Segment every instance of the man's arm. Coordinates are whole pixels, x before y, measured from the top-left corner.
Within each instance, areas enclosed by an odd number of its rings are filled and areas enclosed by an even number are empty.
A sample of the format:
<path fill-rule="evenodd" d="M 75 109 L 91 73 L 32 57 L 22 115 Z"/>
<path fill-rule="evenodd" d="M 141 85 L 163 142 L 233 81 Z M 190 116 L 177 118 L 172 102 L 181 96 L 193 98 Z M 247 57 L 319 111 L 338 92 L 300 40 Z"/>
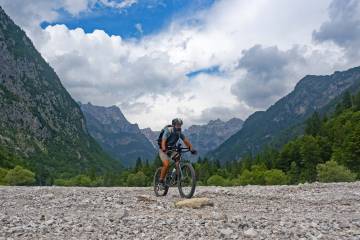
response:
<path fill-rule="evenodd" d="M 184 144 L 191 150 L 193 150 L 192 144 L 190 143 L 189 139 L 185 137 L 183 140 Z"/>
<path fill-rule="evenodd" d="M 164 152 L 166 152 L 167 148 L 167 140 L 170 135 L 169 130 L 168 132 L 168 128 L 165 128 L 162 138 L 161 143 L 161 150 Z"/>
<path fill-rule="evenodd" d="M 161 149 L 164 153 L 166 150 L 166 139 L 163 138 L 161 142 Z"/>

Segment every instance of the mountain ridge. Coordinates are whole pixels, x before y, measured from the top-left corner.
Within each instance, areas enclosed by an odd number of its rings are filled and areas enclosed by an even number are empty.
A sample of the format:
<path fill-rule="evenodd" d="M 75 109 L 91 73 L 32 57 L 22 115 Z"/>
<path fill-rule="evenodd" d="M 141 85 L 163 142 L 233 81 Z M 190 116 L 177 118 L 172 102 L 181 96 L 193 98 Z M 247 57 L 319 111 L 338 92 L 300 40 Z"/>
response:
<path fill-rule="evenodd" d="M 120 165 L 106 154 L 88 133 L 86 127 L 84 117 L 79 107 L 66 90 L 55 72 L 36 49 L 23 30 L 14 23 L 0 6 L 0 109 L 1 113 L 0 120 L 0 141 L 2 146 L 3 156 L 11 154 L 19 158 L 18 162 L 36 172 L 39 184 L 51 184 L 52 178 L 64 175 L 70 176 L 82 173 L 91 169 L 103 173 L 112 169 L 120 169 Z M 3 167 L 12 167 L 14 163 L 10 158 L 5 161 L 0 161 Z"/>
<path fill-rule="evenodd" d="M 243 120 L 234 117 L 227 121 L 220 120 L 219 118 L 214 120 L 210 120 L 207 124 L 202 124 L 192 125 L 187 128 L 183 130 L 184 135 L 188 137 L 195 148 L 198 150 L 199 154 L 198 156 L 202 156 L 212 149 L 217 146 L 241 128 L 243 123 Z M 154 131 L 150 128 L 145 128 L 141 129 L 142 133 L 151 141 L 154 147 L 158 148 L 157 139 L 161 131 Z"/>
<path fill-rule="evenodd" d="M 98 142 L 102 146 L 104 150 L 114 158 L 120 160 L 124 165 L 129 166 L 134 165 L 139 157 L 143 160 L 152 160 L 155 158 L 156 150 L 143 134 L 137 124 L 131 124 L 117 106 L 104 107 L 102 106 L 96 106 L 90 103 L 86 104 L 81 104 L 81 108 L 87 121 L 87 127 L 90 133 Z"/>
<path fill-rule="evenodd" d="M 345 71 L 337 71 L 330 75 L 324 75 L 320 76 L 312 75 L 308 75 L 301 79 L 296 85 L 293 91 L 288 94 L 269 107 L 266 111 L 258 111 L 251 115 L 245 122 L 242 129 L 236 133 L 216 149 L 208 154 L 209 157 L 218 159 L 223 163 L 227 161 L 236 160 L 240 159 L 247 154 L 255 154 L 259 152 L 268 144 L 269 144 L 287 129 L 303 122 L 315 111 L 325 108 L 331 101 L 353 86 L 358 86 L 360 79 L 360 67 L 356 67 Z"/>

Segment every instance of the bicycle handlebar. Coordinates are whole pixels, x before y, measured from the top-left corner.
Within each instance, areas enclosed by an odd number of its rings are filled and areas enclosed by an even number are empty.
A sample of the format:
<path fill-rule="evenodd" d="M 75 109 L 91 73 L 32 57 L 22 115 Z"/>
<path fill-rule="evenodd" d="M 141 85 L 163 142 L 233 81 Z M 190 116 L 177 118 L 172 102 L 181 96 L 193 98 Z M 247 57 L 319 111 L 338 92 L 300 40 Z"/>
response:
<path fill-rule="evenodd" d="M 185 147 L 181 147 L 181 145 L 177 145 L 179 146 L 169 146 L 168 145 L 167 150 L 176 150 L 174 151 L 183 153 L 187 152 L 190 152 L 190 149 L 187 147 L 183 148 Z"/>

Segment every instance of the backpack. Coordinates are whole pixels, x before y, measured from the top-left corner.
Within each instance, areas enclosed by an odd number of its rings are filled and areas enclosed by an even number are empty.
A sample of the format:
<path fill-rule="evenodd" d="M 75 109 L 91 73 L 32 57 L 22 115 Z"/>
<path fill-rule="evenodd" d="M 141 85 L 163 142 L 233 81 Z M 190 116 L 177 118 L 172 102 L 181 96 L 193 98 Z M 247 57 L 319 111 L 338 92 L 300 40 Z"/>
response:
<path fill-rule="evenodd" d="M 162 129 L 160 133 L 157 141 L 158 143 L 159 148 L 161 148 L 161 144 L 163 135 L 166 128 L 171 127 L 172 127 L 172 125 L 168 125 L 166 126 Z"/>

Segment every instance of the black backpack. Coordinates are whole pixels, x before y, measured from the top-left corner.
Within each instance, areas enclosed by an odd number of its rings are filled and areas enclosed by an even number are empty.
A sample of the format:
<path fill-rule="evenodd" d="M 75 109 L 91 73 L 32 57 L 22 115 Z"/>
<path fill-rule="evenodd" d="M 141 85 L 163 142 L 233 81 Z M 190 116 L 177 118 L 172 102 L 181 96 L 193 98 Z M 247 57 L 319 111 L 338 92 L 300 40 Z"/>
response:
<path fill-rule="evenodd" d="M 163 135 L 165 130 L 165 128 L 172 127 L 172 125 L 168 125 L 166 126 L 162 129 L 160 133 L 157 141 L 158 143 L 159 148 L 161 148 L 161 144 Z"/>

